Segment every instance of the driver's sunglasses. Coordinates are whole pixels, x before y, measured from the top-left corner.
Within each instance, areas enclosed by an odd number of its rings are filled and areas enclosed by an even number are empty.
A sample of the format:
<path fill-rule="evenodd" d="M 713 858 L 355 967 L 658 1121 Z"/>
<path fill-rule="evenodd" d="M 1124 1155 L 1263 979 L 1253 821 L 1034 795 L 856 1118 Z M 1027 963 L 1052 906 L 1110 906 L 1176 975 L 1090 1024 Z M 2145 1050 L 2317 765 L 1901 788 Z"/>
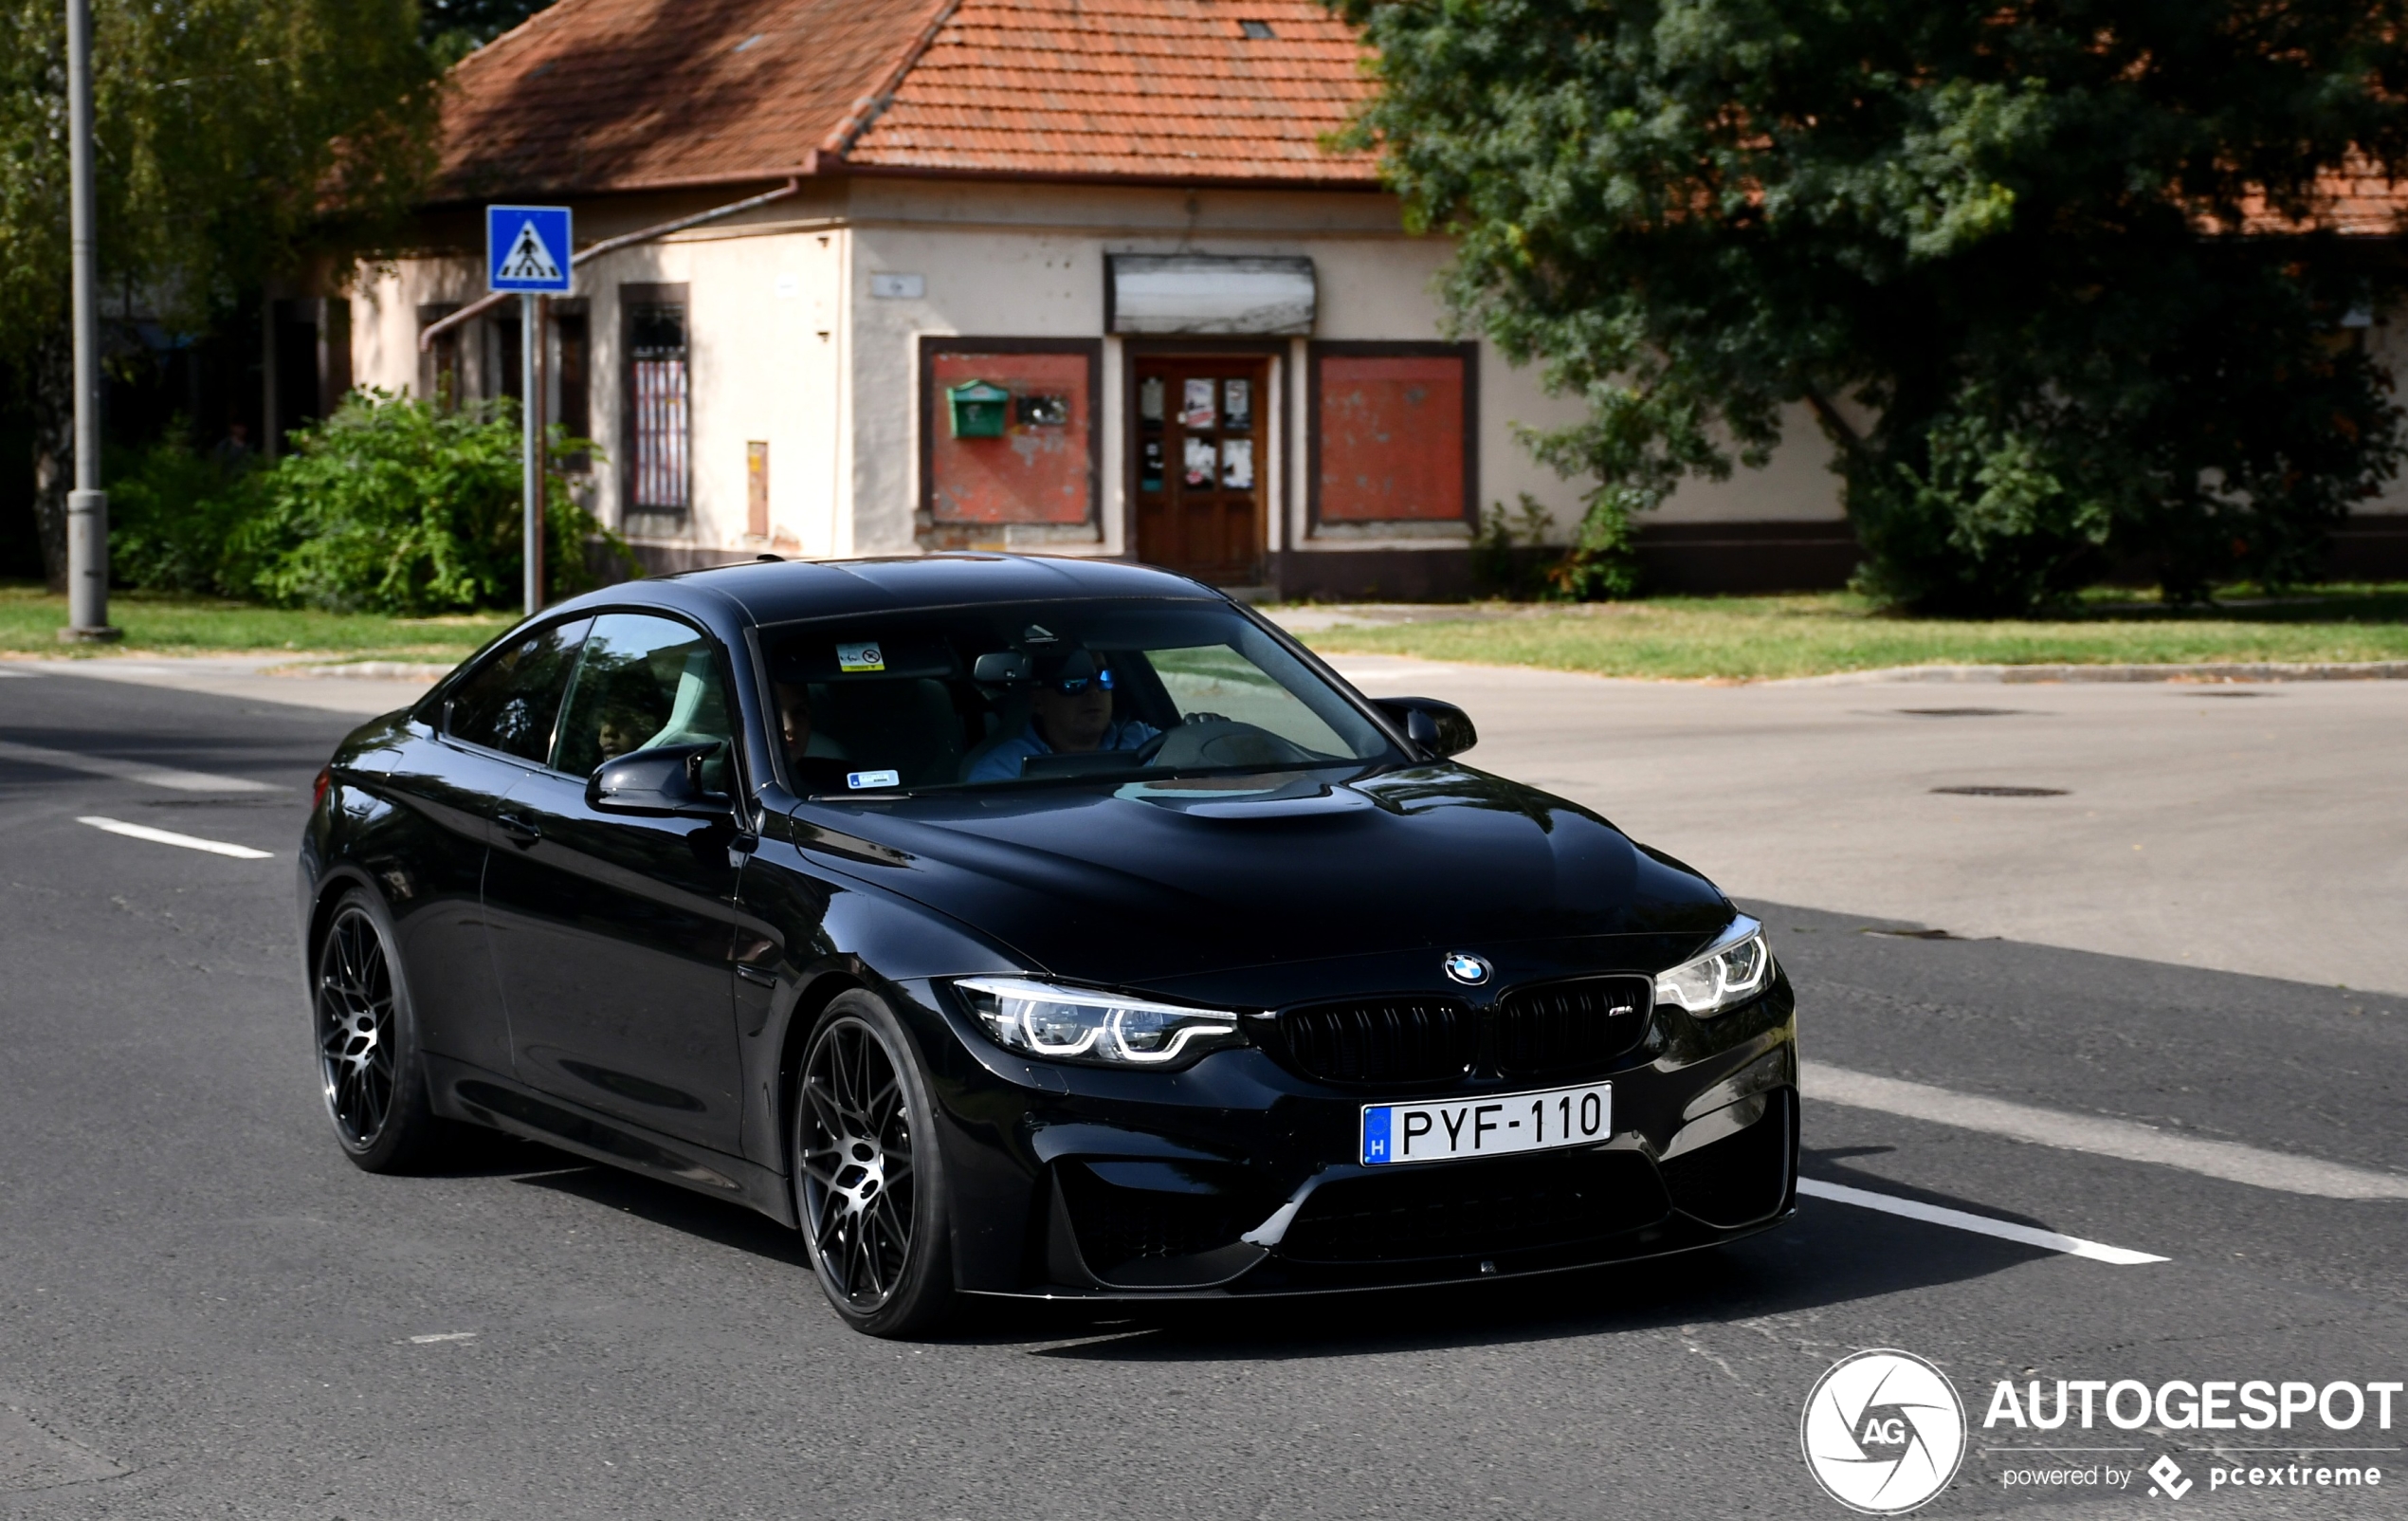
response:
<path fill-rule="evenodd" d="M 1108 668 L 1100 671 L 1094 677 L 1078 677 L 1053 680 L 1046 685 L 1063 695 L 1073 695 L 1084 691 L 1092 684 L 1099 686 L 1103 690 L 1111 691 L 1114 686 L 1112 673 Z"/>

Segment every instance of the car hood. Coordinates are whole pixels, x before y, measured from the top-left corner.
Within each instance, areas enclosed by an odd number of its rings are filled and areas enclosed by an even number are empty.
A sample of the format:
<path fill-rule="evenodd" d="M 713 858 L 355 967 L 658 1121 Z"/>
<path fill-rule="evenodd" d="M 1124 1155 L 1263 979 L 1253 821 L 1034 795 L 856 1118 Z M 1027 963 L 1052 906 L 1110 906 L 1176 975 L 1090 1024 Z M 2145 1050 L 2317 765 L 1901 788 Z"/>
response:
<path fill-rule="evenodd" d="M 798 843 L 853 858 L 867 876 L 1005 944 L 1037 971 L 1112 985 L 1141 986 L 1240 968 L 1421 950 L 1481 950 L 1517 943 L 1646 935 L 1678 947 L 1721 928 L 1734 910 L 1712 884 L 1674 860 L 1637 845 L 1596 814 L 1535 789 L 1450 762 L 1337 779 L 1322 776 L 1181 779 L 1137 783 L 933 794 L 892 803 L 830 802 L 801 805 L 792 818 Z"/>

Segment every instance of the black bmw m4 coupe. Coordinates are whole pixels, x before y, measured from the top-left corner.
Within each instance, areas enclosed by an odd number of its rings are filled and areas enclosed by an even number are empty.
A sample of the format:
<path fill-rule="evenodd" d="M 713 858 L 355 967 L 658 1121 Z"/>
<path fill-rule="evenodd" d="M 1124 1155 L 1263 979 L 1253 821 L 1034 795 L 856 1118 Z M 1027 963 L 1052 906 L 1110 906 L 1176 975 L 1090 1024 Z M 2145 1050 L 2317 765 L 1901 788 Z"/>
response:
<path fill-rule="evenodd" d="M 319 778 L 298 886 L 324 1104 L 344 1154 L 371 1172 L 422 1166 L 465 1126 L 491 1127 L 749 1206 L 796 1227 L 835 1312 L 872 1335 L 924 1331 L 962 1294 L 1127 1299 L 1315 1292 L 1538 1274 L 1698 1248 L 1768 1227 L 1794 1210 L 1797 1109 L 1793 993 L 1760 929 L 1701 876 L 1579 806 L 1462 763 L 1473 724 L 1435 700 L 1364 697 L 1277 628 L 1206 586 L 1128 564 L 953 554 L 885 561 L 754 563 L 609 588 L 550 609 L 492 644 L 415 704 L 351 734 Z"/>

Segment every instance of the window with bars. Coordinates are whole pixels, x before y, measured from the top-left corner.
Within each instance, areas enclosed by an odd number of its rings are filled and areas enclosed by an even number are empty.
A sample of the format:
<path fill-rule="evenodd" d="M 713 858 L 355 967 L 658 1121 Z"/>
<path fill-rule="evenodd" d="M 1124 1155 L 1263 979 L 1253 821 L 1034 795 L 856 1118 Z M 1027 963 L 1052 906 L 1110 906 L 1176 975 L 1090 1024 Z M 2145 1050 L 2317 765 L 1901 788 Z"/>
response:
<path fill-rule="evenodd" d="M 682 287 L 631 287 L 626 301 L 629 364 L 629 511 L 642 513 L 684 513 L 689 508 L 690 470 L 691 383 L 686 303 Z"/>

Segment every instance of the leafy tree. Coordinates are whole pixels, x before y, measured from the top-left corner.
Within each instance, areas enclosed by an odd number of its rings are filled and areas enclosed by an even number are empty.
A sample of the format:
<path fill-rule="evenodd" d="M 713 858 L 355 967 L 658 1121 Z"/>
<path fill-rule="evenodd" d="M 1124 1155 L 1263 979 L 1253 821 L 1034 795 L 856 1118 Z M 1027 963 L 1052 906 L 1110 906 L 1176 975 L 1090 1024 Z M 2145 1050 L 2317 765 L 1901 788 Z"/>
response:
<path fill-rule="evenodd" d="M 104 290 L 133 289 L 177 326 L 195 331 L 266 277 L 295 271 L 312 252 L 371 238 L 405 211 L 429 162 L 440 71 L 421 40 L 415 0 L 93 0 L 99 256 Z M 37 506 L 46 562 L 54 581 L 64 581 L 64 494 L 73 474 L 64 9 L 59 0 L 0 0 L 0 357 L 29 374 L 36 431 Z"/>
<path fill-rule="evenodd" d="M 2143 559 L 2180 597 L 2236 572 L 2277 583 L 2310 575 L 2326 528 L 2399 466 L 2399 416 L 2382 376 L 2342 324 L 2399 291 L 2398 273 L 2329 227 L 2320 181 L 2408 161 L 2408 7 L 2399 0 L 1331 0 L 1374 44 L 1379 90 L 1352 137 L 1376 146 L 1414 225 L 1458 240 L 1443 289 L 1457 319 L 1588 405 L 1583 422 L 1533 438 L 1543 460 L 1598 480 L 1586 534 L 1596 543 L 1687 478 L 1761 464 L 1779 439 L 1783 407 L 1803 402 L 1833 442 L 1870 589 L 1925 610 L 2016 611 L 2068 594 L 2114 559 Z"/>
<path fill-rule="evenodd" d="M 516 604 L 520 595 L 522 527 L 520 426 L 513 401 L 447 413 L 428 401 L 365 389 L 354 393 L 331 418 L 295 434 L 292 452 L 258 479 L 265 504 L 237 538 L 230 559 L 248 567 L 256 592 L 279 603 L 417 616 Z M 590 537 L 598 537 L 632 576 L 637 568 L 627 547 L 576 503 L 560 465 L 572 455 L 595 453 L 593 443 L 553 431 L 547 478 L 545 566 L 548 596 L 566 595 L 592 585 L 584 553 Z"/>
<path fill-rule="evenodd" d="M 446 67 L 548 7 L 552 0 L 423 0 L 421 27 L 429 47 Z"/>

